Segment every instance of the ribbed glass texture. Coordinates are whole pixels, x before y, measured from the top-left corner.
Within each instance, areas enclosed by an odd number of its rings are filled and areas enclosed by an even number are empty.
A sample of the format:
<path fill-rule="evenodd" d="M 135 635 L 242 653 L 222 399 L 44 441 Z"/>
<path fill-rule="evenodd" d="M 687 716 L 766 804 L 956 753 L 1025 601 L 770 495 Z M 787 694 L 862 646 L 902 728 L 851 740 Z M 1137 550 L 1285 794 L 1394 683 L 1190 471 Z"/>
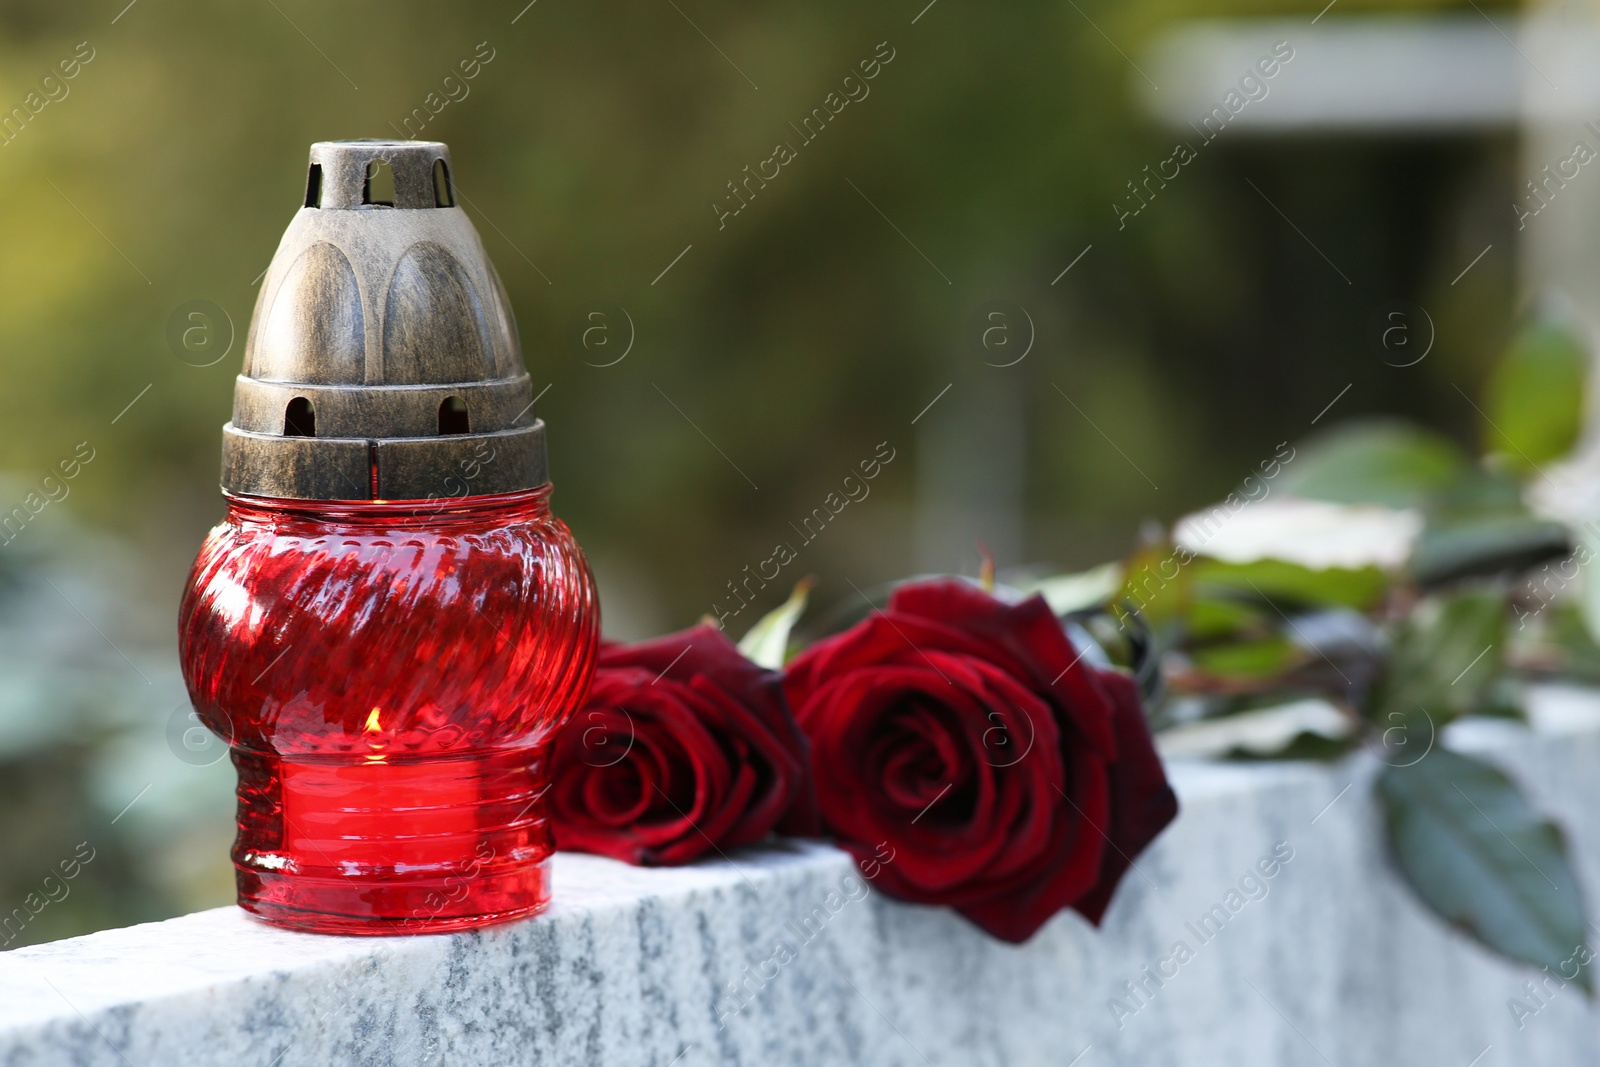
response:
<path fill-rule="evenodd" d="M 190 695 L 201 721 L 229 743 L 238 775 L 238 833 L 233 851 L 240 906 L 278 925 L 344 934 L 431 932 L 480 926 L 533 913 L 548 903 L 547 859 L 552 847 L 544 809 L 552 734 L 582 701 L 595 663 L 599 607 L 586 562 L 566 526 L 549 513 L 547 487 L 523 492 L 438 503 L 295 501 L 230 496 L 227 519 L 210 532 L 197 558 L 180 611 L 180 652 Z"/>

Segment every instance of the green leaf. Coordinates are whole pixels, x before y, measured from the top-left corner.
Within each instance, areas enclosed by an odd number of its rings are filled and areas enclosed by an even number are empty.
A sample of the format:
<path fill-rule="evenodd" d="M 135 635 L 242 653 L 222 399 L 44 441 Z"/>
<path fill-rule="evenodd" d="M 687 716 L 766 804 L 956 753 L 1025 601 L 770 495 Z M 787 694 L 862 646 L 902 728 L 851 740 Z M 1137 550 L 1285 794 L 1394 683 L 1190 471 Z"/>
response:
<path fill-rule="evenodd" d="M 1548 968 L 1593 994 L 1593 980 L 1588 968 L 1571 973 L 1585 942 L 1586 918 L 1561 830 L 1531 807 L 1509 776 L 1487 764 L 1445 749 L 1436 749 L 1411 767 L 1386 767 L 1377 780 L 1377 792 L 1384 811 L 1391 853 L 1405 879 L 1428 908 L 1493 951 L 1513 960 Z"/>
<path fill-rule="evenodd" d="M 1106 604 L 1123 586 L 1123 573 L 1120 563 L 1111 562 L 1080 573 L 1058 575 L 1015 583 L 1014 587 L 1023 594 L 1041 593 L 1057 616 Z"/>
<path fill-rule="evenodd" d="M 1305 655 L 1288 638 L 1276 635 L 1257 641 L 1236 641 L 1227 645 L 1215 645 L 1190 651 L 1189 656 L 1201 670 L 1224 677 L 1269 678 L 1283 672 L 1299 662 Z"/>
<path fill-rule="evenodd" d="M 1491 685 L 1476 713 L 1481 716 L 1500 718 L 1526 723 L 1526 684 L 1523 679 L 1508 673 L 1502 673 Z"/>
<path fill-rule="evenodd" d="M 1386 420 L 1364 420 L 1334 428 L 1299 444 L 1293 457 L 1284 464 L 1278 487 L 1294 495 L 1343 503 L 1373 503 L 1399 507 L 1424 506 L 1472 469 L 1466 455 L 1448 438 L 1399 422 Z"/>
<path fill-rule="evenodd" d="M 1322 607 L 1337 606 L 1364 609 L 1374 606 L 1382 597 L 1388 586 L 1387 576 L 1378 567 L 1312 569 L 1296 563 L 1267 559 L 1242 564 L 1203 558 L 1193 562 L 1194 580 L 1202 595 L 1225 591 L 1255 599 L 1266 597 L 1288 610 L 1288 606 Z"/>
<path fill-rule="evenodd" d="M 1559 603 L 1550 606 L 1548 619 L 1545 628 L 1547 638 L 1558 655 L 1560 673 L 1570 679 L 1591 685 L 1600 684 L 1600 651 L 1577 605 Z"/>
<path fill-rule="evenodd" d="M 1559 309 L 1547 304 L 1514 337 L 1489 380 L 1485 401 L 1486 414 L 1485 449 L 1498 454 L 1498 459 L 1525 475 L 1534 473 L 1540 464 L 1562 457 L 1574 447 L 1582 427 L 1585 382 L 1589 356 L 1579 325 Z"/>
<path fill-rule="evenodd" d="M 1600 577 L 1590 565 L 1600 554 L 1600 527 L 1592 521 L 1571 528 L 1575 546 L 1571 560 L 1556 564 L 1556 590 L 1564 588 L 1575 576 L 1568 573 L 1569 567 L 1581 575 L 1577 597 L 1578 611 L 1592 641 L 1600 642 Z M 1537 576 L 1531 576 L 1531 580 L 1536 580 L 1544 591 L 1549 591 L 1547 573 Z"/>
<path fill-rule="evenodd" d="M 1476 515 L 1527 513 L 1524 500 L 1525 487 L 1518 479 L 1503 471 L 1486 469 L 1479 467 L 1466 474 L 1434 501 L 1436 511 L 1454 518 Z"/>
<path fill-rule="evenodd" d="M 1420 713 L 1430 719 L 1429 733 L 1451 719 L 1474 712 L 1487 702 L 1501 669 L 1506 619 L 1505 594 L 1490 590 L 1473 590 L 1425 602 L 1412 612 L 1395 637 L 1387 672 L 1375 695 L 1370 718 L 1384 727 L 1399 721 L 1408 721 Z"/>
<path fill-rule="evenodd" d="M 1183 555 L 1168 542 L 1142 543 L 1131 551 L 1122 566 L 1124 578 L 1117 600 L 1138 611 L 1164 645 L 1168 642 L 1189 610 L 1192 602 L 1193 567 L 1184 565 Z"/>
<path fill-rule="evenodd" d="M 1232 597 L 1207 596 L 1195 600 L 1191 607 L 1188 622 L 1188 637 L 1195 642 L 1217 640 L 1251 630 L 1257 631 L 1275 628 L 1282 621 L 1271 609 L 1244 603 Z"/>
<path fill-rule="evenodd" d="M 1223 716 L 1174 726 L 1160 733 L 1160 748 L 1164 757 L 1209 758 L 1278 758 L 1295 747 L 1305 750 L 1304 739 L 1315 738 L 1322 742 L 1320 751 L 1346 751 L 1357 731 L 1352 720 L 1327 702 L 1319 699 L 1300 699 L 1241 711 Z"/>
<path fill-rule="evenodd" d="M 805 609 L 809 593 L 816 581 L 808 577 L 797 583 L 787 601 L 757 621 L 738 644 L 739 650 L 754 663 L 770 670 L 781 669 L 785 661 L 791 631 Z"/>
<path fill-rule="evenodd" d="M 1567 526 L 1558 522 L 1536 518 L 1530 515 L 1512 513 L 1441 519 L 1426 526 L 1413 552 L 1412 569 L 1416 581 L 1425 588 L 1470 576 L 1483 576 L 1527 569 L 1572 552 Z"/>
<path fill-rule="evenodd" d="M 1262 678 L 1274 676 L 1299 663 L 1305 654 L 1290 640 L 1280 634 L 1259 640 L 1223 644 L 1193 649 L 1189 654 L 1195 665 L 1210 674 L 1225 677 Z"/>

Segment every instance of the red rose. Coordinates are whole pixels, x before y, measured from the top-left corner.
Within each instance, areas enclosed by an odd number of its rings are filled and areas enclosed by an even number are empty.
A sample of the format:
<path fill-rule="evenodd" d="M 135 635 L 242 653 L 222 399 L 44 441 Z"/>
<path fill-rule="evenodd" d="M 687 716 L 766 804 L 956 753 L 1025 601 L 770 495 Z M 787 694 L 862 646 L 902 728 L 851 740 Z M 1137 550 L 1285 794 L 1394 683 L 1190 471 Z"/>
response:
<path fill-rule="evenodd" d="M 603 854 L 634 864 L 682 864 L 713 850 L 725 850 L 762 839 L 806 792 L 803 742 L 784 702 L 778 674 L 750 663 L 720 631 L 705 625 L 632 646 L 603 646 L 587 703 L 560 732 L 554 749 L 550 820 L 558 848 Z"/>
<path fill-rule="evenodd" d="M 1177 809 L 1130 678 L 1084 665 L 1041 596 L 1010 606 L 963 582 L 943 580 L 902 585 L 886 610 L 808 649 L 789 665 L 784 684 L 801 729 L 810 740 L 813 783 L 824 825 L 886 892 L 906 900 L 951 906 L 986 931 L 1007 941 L 1023 942 L 1061 908 L 1073 907 L 1097 925 L 1131 860 L 1175 817 Z"/>

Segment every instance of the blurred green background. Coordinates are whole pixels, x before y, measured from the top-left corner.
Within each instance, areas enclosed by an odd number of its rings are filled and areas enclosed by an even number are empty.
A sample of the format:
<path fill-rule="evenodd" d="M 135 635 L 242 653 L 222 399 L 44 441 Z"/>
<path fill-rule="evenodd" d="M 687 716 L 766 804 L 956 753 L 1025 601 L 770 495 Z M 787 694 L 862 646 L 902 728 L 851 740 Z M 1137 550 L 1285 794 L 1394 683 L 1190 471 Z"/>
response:
<path fill-rule="evenodd" d="M 0 554 L 0 917 L 45 894 L 45 879 L 86 842 L 94 857 L 4 947 L 230 902 L 231 768 L 190 719 L 176 660 L 174 619 L 189 561 L 221 511 L 218 448 L 259 278 L 303 193 L 309 142 L 393 135 L 422 107 L 421 137 L 451 144 L 458 190 L 509 290 L 551 444 L 557 506 L 596 565 L 610 636 L 630 639 L 689 625 L 727 599 L 726 583 L 769 554 L 882 441 L 896 451 L 880 477 L 730 629 L 737 635 L 809 573 L 824 605 L 912 571 L 976 572 L 980 539 L 1004 567 L 1088 565 L 1124 553 L 1146 518 L 1170 519 L 1221 496 L 1340 395 L 1334 416 L 1402 413 L 1464 439 L 1477 420 L 1455 385 L 1473 393 L 1520 306 L 1513 281 L 1513 135 L 1222 137 L 1122 230 L 1114 206 L 1145 167 L 1171 155 L 1173 135 L 1145 116 L 1134 56 L 1172 21 L 1205 16 L 1315 15 L 1321 3 L 1069 0 L 860 4 L 684 1 L 625 6 L 565 1 L 342 3 L 0 2 L 0 109 L 22 106 L 61 60 L 90 54 L 65 93 L 0 139 L 0 362 L 9 394 L 0 438 L 1 506 L 18 504 L 85 441 L 94 457 Z M 717 222 L 728 187 L 886 42 L 895 58 L 738 216 Z M 1397 369 L 1370 343 L 1372 317 L 1397 299 L 1428 308 L 1438 335 L 1427 362 Z M 193 300 L 222 308 L 237 338 L 213 365 L 169 343 L 169 319 Z M 1034 344 L 1014 366 L 976 342 L 996 301 L 1033 322 Z M 1389 5 L 1343 0 L 1328 19 L 1390 11 Z M 461 91 L 459 63 L 493 54 Z M 1460 268 L 1488 243 L 1497 249 L 1454 286 Z"/>

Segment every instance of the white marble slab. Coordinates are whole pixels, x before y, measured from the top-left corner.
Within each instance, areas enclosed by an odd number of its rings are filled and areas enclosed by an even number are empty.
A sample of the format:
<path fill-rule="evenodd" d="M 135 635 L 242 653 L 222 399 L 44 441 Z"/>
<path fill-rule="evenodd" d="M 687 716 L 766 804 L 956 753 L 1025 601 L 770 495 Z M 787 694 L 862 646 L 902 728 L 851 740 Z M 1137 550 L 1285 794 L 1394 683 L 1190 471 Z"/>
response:
<path fill-rule="evenodd" d="M 277 931 L 228 908 L 0 954 L 0 1067 L 301 1067 L 305 1065 L 584 1065 L 834 1064 L 1271 1065 L 1477 1065 L 1584 1062 L 1600 1037 L 1596 1014 L 1575 990 L 1560 990 L 1519 1028 L 1508 1005 L 1530 973 L 1496 961 L 1426 915 L 1386 869 L 1367 789 L 1374 765 L 1362 757 L 1335 766 L 1175 764 L 1173 772 L 1185 813 L 1130 874 L 1101 932 L 1063 914 L 1023 948 L 998 944 L 947 913 L 860 894 L 847 856 L 825 846 L 796 843 L 741 851 L 730 860 L 649 872 L 594 857 L 560 854 L 555 863 L 556 904 L 546 916 L 473 934 L 395 939 L 337 938 Z M 1488 753 L 1519 775 L 1570 834 L 1593 900 L 1600 856 L 1600 697 L 1547 690 L 1538 701 L 1535 731 L 1494 723 L 1455 730 L 1451 744 Z M 1276 848 L 1294 853 L 1272 878 L 1245 883 L 1244 902 L 1211 937 L 1196 925 Z"/>

